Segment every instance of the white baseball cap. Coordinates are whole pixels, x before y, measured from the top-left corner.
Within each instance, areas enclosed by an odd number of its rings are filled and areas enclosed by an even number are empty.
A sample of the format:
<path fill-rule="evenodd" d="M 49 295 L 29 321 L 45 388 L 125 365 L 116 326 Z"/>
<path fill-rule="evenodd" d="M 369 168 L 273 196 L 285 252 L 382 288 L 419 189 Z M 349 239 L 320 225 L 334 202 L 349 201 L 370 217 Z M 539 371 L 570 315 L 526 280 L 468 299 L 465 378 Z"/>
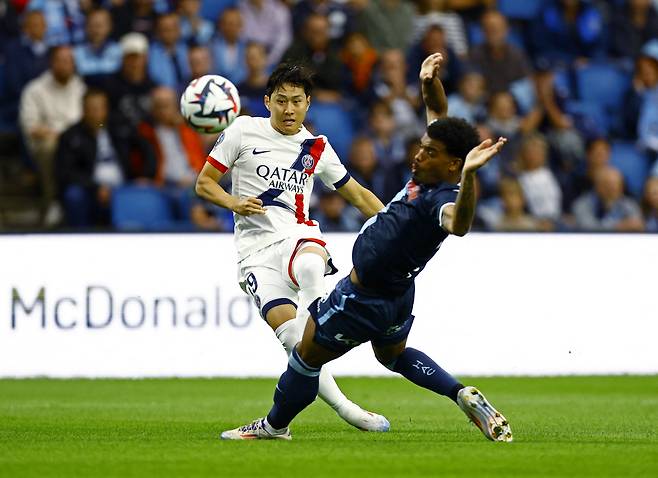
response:
<path fill-rule="evenodd" d="M 147 39 L 142 33 L 133 32 L 124 35 L 120 40 L 120 44 L 123 51 L 123 55 L 132 54 L 147 54 L 149 48 Z"/>

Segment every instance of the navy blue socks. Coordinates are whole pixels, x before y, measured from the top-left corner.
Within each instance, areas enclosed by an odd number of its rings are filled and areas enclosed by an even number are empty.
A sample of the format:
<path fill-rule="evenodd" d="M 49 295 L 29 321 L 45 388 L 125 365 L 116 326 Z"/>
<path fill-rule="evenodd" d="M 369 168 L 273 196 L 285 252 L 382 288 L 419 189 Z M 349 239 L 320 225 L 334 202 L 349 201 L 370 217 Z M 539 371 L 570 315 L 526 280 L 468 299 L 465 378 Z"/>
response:
<path fill-rule="evenodd" d="M 456 402 L 458 393 L 464 386 L 421 351 L 407 347 L 390 368 L 392 370 L 400 374 L 418 386 L 428 389 L 438 394 L 446 396 Z"/>
<path fill-rule="evenodd" d="M 282 429 L 287 427 L 294 417 L 315 400 L 318 392 L 320 369 L 307 366 L 299 356 L 295 347 L 290 355 L 287 369 L 280 378 L 274 394 L 274 404 L 267 417 L 268 424 L 275 429 Z"/>

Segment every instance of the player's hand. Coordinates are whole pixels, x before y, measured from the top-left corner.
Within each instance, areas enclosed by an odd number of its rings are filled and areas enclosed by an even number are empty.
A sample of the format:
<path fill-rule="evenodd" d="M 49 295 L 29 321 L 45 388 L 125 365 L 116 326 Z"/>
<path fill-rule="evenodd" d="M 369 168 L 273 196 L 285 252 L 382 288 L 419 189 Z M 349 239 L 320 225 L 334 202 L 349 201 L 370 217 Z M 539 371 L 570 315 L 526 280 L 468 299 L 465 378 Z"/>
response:
<path fill-rule="evenodd" d="M 500 151 L 506 143 L 507 139 L 501 136 L 495 144 L 490 138 L 484 141 L 470 151 L 467 156 L 463 168 L 463 173 L 472 173 L 484 165 Z"/>
<path fill-rule="evenodd" d="M 257 198 L 253 197 L 250 197 L 241 199 L 231 208 L 236 214 L 244 216 L 249 216 L 255 214 L 265 214 L 266 209 L 262 207 L 263 201 Z"/>
<path fill-rule="evenodd" d="M 423 62 L 421 66 L 419 77 L 421 82 L 428 83 L 432 81 L 436 78 L 438 78 L 440 66 L 444 59 L 443 55 L 440 53 L 434 53 L 426 58 Z"/>

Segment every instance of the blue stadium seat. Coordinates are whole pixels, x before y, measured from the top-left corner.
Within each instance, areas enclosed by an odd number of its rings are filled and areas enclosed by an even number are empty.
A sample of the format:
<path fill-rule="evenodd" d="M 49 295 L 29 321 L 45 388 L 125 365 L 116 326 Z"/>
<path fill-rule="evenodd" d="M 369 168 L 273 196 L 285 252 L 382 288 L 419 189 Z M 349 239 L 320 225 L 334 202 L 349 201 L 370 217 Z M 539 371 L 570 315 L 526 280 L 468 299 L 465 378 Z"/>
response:
<path fill-rule="evenodd" d="M 326 135 L 342 162 L 347 162 L 349 152 L 354 134 L 354 126 L 350 115 L 339 103 L 328 103 L 316 101 L 312 103 L 307 116 L 307 120 L 313 125 L 316 133 Z"/>
<path fill-rule="evenodd" d="M 498 0 L 498 9 L 502 14 L 511 19 L 526 20 L 531 20 L 537 17 L 546 0 Z"/>
<path fill-rule="evenodd" d="M 237 0 L 202 0 L 200 15 L 205 18 L 209 20 L 215 24 L 221 14 L 224 10 L 228 8 L 237 6 Z"/>
<path fill-rule="evenodd" d="M 619 141 L 613 141 L 611 147 L 611 165 L 617 168 L 623 174 L 628 191 L 637 198 L 641 197 L 643 190 L 644 184 L 649 174 L 649 158 L 642 151 L 638 150 L 635 144 L 631 142 Z"/>
<path fill-rule="evenodd" d="M 593 63 L 576 69 L 576 80 L 578 91 L 578 95 L 581 100 L 587 102 L 596 102 L 609 109 L 615 109 L 620 107 L 631 84 L 631 76 L 615 66 L 608 63 Z"/>
<path fill-rule="evenodd" d="M 111 209 L 112 213 L 112 223 L 116 229 L 126 231 L 153 230 L 171 230 L 174 226 L 173 215 L 170 203 L 163 193 L 156 188 L 145 186 L 125 186 L 113 190 Z"/>
<path fill-rule="evenodd" d="M 570 100 L 565 103 L 565 111 L 574 118 L 574 123 L 577 129 L 587 138 L 594 138 L 608 135 L 610 128 L 609 116 L 606 112 L 606 110 L 601 104 L 594 102 L 587 102 Z"/>

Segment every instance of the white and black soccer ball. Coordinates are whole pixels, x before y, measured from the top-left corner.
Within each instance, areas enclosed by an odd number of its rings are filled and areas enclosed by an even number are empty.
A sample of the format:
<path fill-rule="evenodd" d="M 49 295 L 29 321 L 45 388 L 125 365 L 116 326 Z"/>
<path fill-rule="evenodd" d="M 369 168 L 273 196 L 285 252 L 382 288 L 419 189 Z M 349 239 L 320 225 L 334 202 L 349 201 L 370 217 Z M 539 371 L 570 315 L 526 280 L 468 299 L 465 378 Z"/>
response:
<path fill-rule="evenodd" d="M 193 128 L 199 132 L 209 134 L 219 133 L 228 127 L 239 114 L 241 106 L 238 90 L 232 82 L 220 75 L 206 75 L 190 82 L 180 98 L 180 111 L 183 116 Z"/>

